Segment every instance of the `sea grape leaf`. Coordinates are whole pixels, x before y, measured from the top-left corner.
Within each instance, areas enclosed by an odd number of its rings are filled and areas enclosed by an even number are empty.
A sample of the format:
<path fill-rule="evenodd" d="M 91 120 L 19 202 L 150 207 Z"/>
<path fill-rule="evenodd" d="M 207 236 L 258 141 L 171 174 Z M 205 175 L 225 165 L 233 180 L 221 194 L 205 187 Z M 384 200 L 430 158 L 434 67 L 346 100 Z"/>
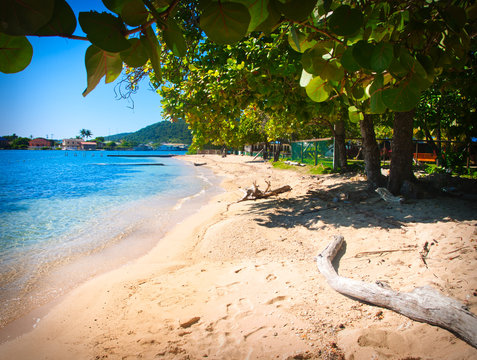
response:
<path fill-rule="evenodd" d="M 384 79 L 382 74 L 375 76 L 373 83 L 369 86 L 370 104 L 370 112 L 373 114 L 383 114 L 386 110 L 386 106 L 383 101 L 382 97 L 382 93 L 384 85 Z"/>
<path fill-rule="evenodd" d="M 352 95 L 356 100 L 360 100 L 364 98 L 365 96 L 365 92 L 362 86 L 354 86 L 352 89 Z"/>
<path fill-rule="evenodd" d="M 246 35 L 251 18 L 250 14 L 246 6 L 242 4 L 227 2 L 228 3 L 211 2 L 203 11 L 200 20 L 200 26 L 211 40 L 218 44 L 231 44 L 240 40 Z"/>
<path fill-rule="evenodd" d="M 295 27 L 292 27 L 290 32 L 288 36 L 288 42 L 292 49 L 298 52 L 302 53 L 316 45 L 316 41 L 314 40 L 309 40 L 307 35 L 295 29 Z"/>
<path fill-rule="evenodd" d="M 353 55 L 353 49 L 352 47 L 348 47 L 344 52 L 341 57 L 341 63 L 345 69 L 351 72 L 355 72 L 360 70 L 360 66 L 356 61 Z"/>
<path fill-rule="evenodd" d="M 269 5 L 269 0 L 235 0 L 234 2 L 242 4 L 247 7 L 250 14 L 251 18 L 248 28 L 248 32 L 256 30 L 258 26 L 264 22 L 268 18 L 270 14 Z"/>
<path fill-rule="evenodd" d="M 370 62 L 370 66 L 373 71 L 380 73 L 388 69 L 394 57 L 393 46 L 389 43 L 381 42 L 375 45 L 371 55 Z"/>
<path fill-rule="evenodd" d="M 31 61 L 33 53 L 33 49 L 28 39 L 24 36 L 11 36 L 1 33 L 0 34 L 0 71 L 4 73 L 16 73 L 21 71 L 27 67 Z"/>
<path fill-rule="evenodd" d="M 123 5 L 129 0 L 102 0 L 103 3 L 106 8 L 115 13 L 119 15 L 121 14 L 121 12 Z"/>
<path fill-rule="evenodd" d="M 409 79 L 400 83 L 398 86 L 386 89 L 382 91 L 382 98 L 384 105 L 393 111 L 404 112 L 412 110 L 418 103 L 420 99 L 421 92 L 419 88 L 415 82 Z"/>
<path fill-rule="evenodd" d="M 329 93 L 327 88 L 326 87 L 326 81 L 322 79 L 319 77 L 315 77 L 310 81 L 306 87 L 306 92 L 310 99 L 316 102 L 321 102 L 326 101 L 329 97 Z"/>
<path fill-rule="evenodd" d="M 149 13 L 141 0 L 131 0 L 123 4 L 121 11 L 121 16 L 125 23 L 131 26 L 139 26 L 146 22 Z"/>
<path fill-rule="evenodd" d="M 272 0 L 275 8 L 282 14 L 287 18 L 294 21 L 299 22 L 306 20 L 316 6 L 317 0 L 286 0 L 282 2 L 278 0 Z"/>
<path fill-rule="evenodd" d="M 307 72 L 311 73 L 315 73 L 315 63 L 325 61 L 323 58 L 323 55 L 328 54 L 328 51 L 324 48 L 318 45 L 319 46 L 314 46 L 314 47 L 305 51 L 302 56 L 301 63 L 303 67 Z"/>
<path fill-rule="evenodd" d="M 358 123 L 364 119 L 364 116 L 362 112 L 358 110 L 355 106 L 351 106 L 349 107 L 348 108 L 348 114 L 350 121 L 354 123 Z"/>
<path fill-rule="evenodd" d="M 49 22 L 38 30 L 34 35 L 43 36 L 66 35 L 72 35 L 76 28 L 77 24 L 76 17 L 73 11 L 69 5 L 65 0 L 55 0 L 54 10 L 53 15 Z"/>
<path fill-rule="evenodd" d="M 335 34 L 341 36 L 349 36 L 354 34 L 359 30 L 363 23 L 363 14 L 357 9 L 352 8 L 347 5 L 342 5 L 333 11 L 333 12 L 328 21 L 329 29 Z"/>
<path fill-rule="evenodd" d="M 274 27 L 276 26 L 280 19 L 280 13 L 276 11 L 276 10 L 269 1 L 268 6 L 268 15 L 266 19 L 260 23 L 254 28 L 251 26 L 249 26 L 249 31 L 261 31 L 265 33 L 265 34 L 269 34 L 272 32 Z M 252 14 L 252 18 L 254 17 L 253 13 L 250 14 Z"/>
<path fill-rule="evenodd" d="M 169 18 L 167 22 L 167 27 L 162 33 L 167 46 L 176 56 L 181 57 L 185 56 L 187 47 L 183 34 L 180 28 L 177 24 L 173 19 Z"/>
<path fill-rule="evenodd" d="M 366 69 L 371 69 L 371 59 L 370 54 L 372 54 L 374 50 L 375 46 L 372 44 L 364 40 L 360 40 L 353 46 L 352 51 L 353 57 L 356 62 L 362 67 Z"/>
<path fill-rule="evenodd" d="M 123 24 L 120 19 L 109 13 L 100 13 L 92 11 L 90 12 L 80 12 L 79 17 L 79 22 L 83 30 L 87 35 L 87 37 L 93 44 L 102 49 L 109 52 L 118 52 L 123 51 L 129 48 L 130 44 L 124 36 L 122 32 L 123 28 Z"/>
<path fill-rule="evenodd" d="M 137 38 L 128 39 L 131 45 L 128 49 L 120 53 L 120 56 L 123 62 L 124 62 L 130 67 L 140 67 L 146 64 L 146 63 L 149 58 L 149 56 L 142 40 Z"/>
<path fill-rule="evenodd" d="M 145 37 L 141 38 L 141 40 L 147 52 L 153 68 L 156 78 L 157 79 L 161 78 L 161 68 L 160 55 L 161 53 L 157 38 L 152 28 L 148 27 L 145 32 Z"/>
<path fill-rule="evenodd" d="M 427 72 L 417 59 L 415 58 L 406 50 L 407 51 L 401 51 L 399 59 L 400 64 L 409 72 L 415 73 L 424 78 L 427 77 Z"/>
<path fill-rule="evenodd" d="M 35 34 L 38 30 L 49 22 L 52 17 L 54 12 L 55 0 L 24 0 L 20 1 L 16 0 L 2 0 L 0 3 L 0 31 L 9 35 L 18 35 L 18 36 Z"/>
<path fill-rule="evenodd" d="M 87 87 L 83 93 L 83 96 L 88 95 L 97 85 L 101 79 L 105 76 L 105 82 L 109 83 L 115 80 L 120 74 L 122 70 L 122 61 L 119 54 L 108 52 L 92 44 L 86 51 L 85 60 L 85 64 L 87 72 Z"/>
<path fill-rule="evenodd" d="M 320 57 L 313 57 L 313 74 L 322 78 L 323 79 L 333 81 L 340 81 L 344 76 L 344 72 L 343 68 L 338 66 L 336 61 L 326 60 Z"/>

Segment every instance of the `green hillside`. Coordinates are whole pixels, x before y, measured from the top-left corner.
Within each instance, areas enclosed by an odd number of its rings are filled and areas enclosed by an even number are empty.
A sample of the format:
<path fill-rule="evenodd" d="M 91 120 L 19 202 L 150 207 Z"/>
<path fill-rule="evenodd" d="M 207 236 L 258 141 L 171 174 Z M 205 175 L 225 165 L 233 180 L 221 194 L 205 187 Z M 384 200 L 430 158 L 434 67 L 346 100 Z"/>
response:
<path fill-rule="evenodd" d="M 192 141 L 192 136 L 187 124 L 183 121 L 172 122 L 166 121 L 162 121 L 141 129 L 136 132 L 120 134 L 105 137 L 105 141 L 115 141 L 124 140 L 140 144 L 141 143 L 147 144 L 148 143 L 179 143 L 190 144 Z"/>
<path fill-rule="evenodd" d="M 134 133 L 122 133 L 118 134 L 107 136 L 105 138 L 106 141 L 118 141 L 125 138 L 127 136 L 132 134 Z"/>

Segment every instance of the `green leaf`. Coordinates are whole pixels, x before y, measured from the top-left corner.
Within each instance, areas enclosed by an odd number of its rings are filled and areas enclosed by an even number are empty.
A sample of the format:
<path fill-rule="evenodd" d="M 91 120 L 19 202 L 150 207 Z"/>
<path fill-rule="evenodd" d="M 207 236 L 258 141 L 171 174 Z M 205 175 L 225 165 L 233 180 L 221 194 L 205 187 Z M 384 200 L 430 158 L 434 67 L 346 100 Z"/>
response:
<path fill-rule="evenodd" d="M 302 53 L 316 45 L 316 41 L 314 40 L 308 40 L 308 36 L 299 31 L 296 30 L 295 27 L 292 27 L 288 36 L 288 42 L 292 49 L 298 52 Z"/>
<path fill-rule="evenodd" d="M 407 81 L 403 82 L 396 87 L 386 89 L 382 91 L 382 98 L 384 105 L 393 111 L 402 112 L 409 111 L 416 107 L 420 99 L 421 92 L 414 81 Z"/>
<path fill-rule="evenodd" d="M 352 95 L 354 99 L 359 100 L 363 99 L 365 96 L 365 92 L 362 86 L 359 86 L 357 85 L 353 87 L 352 91 Z"/>
<path fill-rule="evenodd" d="M 11 36 L 1 33 L 0 34 L 0 71 L 4 73 L 16 73 L 26 68 L 31 61 L 33 53 L 33 49 L 28 39 L 24 36 Z"/>
<path fill-rule="evenodd" d="M 42 36 L 67 35 L 72 35 L 76 28 L 77 24 L 76 17 L 73 11 L 66 1 L 62 0 L 55 0 L 55 3 L 53 16 L 50 21 L 36 32 L 35 35 Z"/>
<path fill-rule="evenodd" d="M 354 123 L 358 123 L 364 119 L 364 116 L 362 112 L 358 110 L 355 106 L 351 106 L 349 107 L 348 108 L 348 114 L 350 121 Z"/>
<path fill-rule="evenodd" d="M 316 69 L 319 65 L 315 66 L 315 62 L 316 63 L 324 62 L 323 55 L 328 54 L 327 50 L 319 44 L 312 48 L 305 51 L 302 56 L 301 62 L 305 70 L 310 73 L 315 73 Z"/>
<path fill-rule="evenodd" d="M 49 22 L 53 15 L 54 10 L 55 0 L 11 0 L 7 1 L 3 0 L 0 3 L 0 32 L 10 35 L 30 35 L 35 34 L 38 30 Z"/>
<path fill-rule="evenodd" d="M 347 5 L 343 5 L 335 9 L 330 17 L 328 22 L 329 28 L 334 34 L 342 36 L 349 36 L 354 34 L 359 30 L 363 23 L 363 14 L 357 9 L 352 8 Z"/>
<path fill-rule="evenodd" d="M 167 45 L 167 46 L 176 56 L 181 57 L 185 56 L 187 47 L 186 43 L 181 30 L 178 26 L 173 19 L 169 18 L 167 22 L 167 28 L 163 30 L 162 34 Z"/>
<path fill-rule="evenodd" d="M 250 14 L 251 18 L 248 29 L 248 32 L 251 32 L 257 29 L 260 24 L 264 23 L 270 15 L 270 7 L 269 0 L 234 0 L 234 2 L 242 4 L 247 7 Z"/>
<path fill-rule="evenodd" d="M 93 12 L 81 12 L 79 15 L 79 21 L 83 30 L 87 35 L 87 37 L 93 44 L 102 49 L 109 52 L 118 52 L 126 50 L 130 45 L 129 43 L 122 33 L 123 27 L 123 23 L 116 17 L 108 13 L 100 13 L 91 11 Z"/>
<path fill-rule="evenodd" d="M 310 99 L 311 99 L 316 102 L 321 102 L 326 101 L 329 97 L 329 93 L 325 85 L 326 85 L 326 81 L 322 79 L 319 77 L 314 77 L 309 83 L 306 87 L 306 92 Z"/>
<path fill-rule="evenodd" d="M 376 76 L 373 82 L 369 87 L 370 103 L 370 112 L 373 114 L 381 114 L 385 112 L 387 108 L 383 101 L 382 97 L 382 93 L 384 85 L 384 79 L 382 74 Z"/>
<path fill-rule="evenodd" d="M 272 0 L 274 6 L 277 10 L 279 12 L 289 19 L 297 22 L 301 22 L 307 19 L 310 15 L 316 5 L 317 0 L 286 0 L 283 2 L 276 0 Z"/>
<path fill-rule="evenodd" d="M 139 26 L 146 22 L 149 13 L 141 0 L 131 0 L 123 4 L 121 11 L 121 16 L 124 22 L 131 26 Z"/>
<path fill-rule="evenodd" d="M 371 59 L 370 54 L 372 54 L 374 50 L 375 46 L 370 43 L 369 43 L 364 40 L 360 40 L 353 46 L 352 51 L 353 57 L 358 64 L 363 68 L 372 70 L 371 65 Z"/>
<path fill-rule="evenodd" d="M 153 29 L 150 27 L 148 27 L 145 32 L 145 37 L 141 39 L 145 48 L 147 52 L 157 79 L 161 78 L 161 66 L 160 57 L 161 51 L 159 46 L 158 41 Z"/>
<path fill-rule="evenodd" d="M 356 61 L 354 58 L 353 53 L 353 49 L 352 47 L 348 47 L 344 52 L 341 58 L 341 63 L 345 69 L 351 72 L 355 72 L 360 70 L 360 66 Z"/>
<path fill-rule="evenodd" d="M 133 68 L 140 67 L 146 64 L 146 63 L 149 58 L 149 56 L 142 40 L 136 38 L 128 39 L 131 45 L 130 48 L 120 53 L 120 56 L 123 62 L 125 62 L 128 66 Z"/>
<path fill-rule="evenodd" d="M 87 72 L 87 87 L 83 93 L 83 96 L 88 95 L 97 85 L 101 79 L 105 76 L 105 82 L 109 83 L 115 80 L 120 74 L 122 70 L 122 61 L 119 54 L 105 51 L 93 45 L 92 45 L 86 50 L 85 60 L 85 64 Z"/>
<path fill-rule="evenodd" d="M 253 10 L 250 11 L 252 18 L 248 31 L 261 31 L 269 35 L 280 20 L 280 12 L 279 14 L 269 1 L 267 8 L 268 8 L 268 15 L 265 20 L 260 23 L 254 27 L 252 22 L 256 21 L 255 17 Z"/>
<path fill-rule="evenodd" d="M 121 14 L 122 6 L 123 8 L 124 3 L 128 1 L 129 0 L 102 0 L 102 1 L 106 8 L 115 13 L 119 15 Z"/>
<path fill-rule="evenodd" d="M 251 18 L 249 11 L 244 5 L 237 3 L 225 3 L 211 2 L 204 10 L 200 19 L 200 26 L 211 40 L 218 44 L 231 44 L 240 40 L 246 35 Z"/>
<path fill-rule="evenodd" d="M 371 54 L 370 62 L 370 66 L 373 71 L 380 73 L 388 69 L 393 59 L 394 55 L 393 46 L 389 43 L 381 42 L 376 45 L 373 50 Z"/>
<path fill-rule="evenodd" d="M 399 59 L 400 64 L 409 72 L 415 73 L 422 77 L 426 77 L 427 73 L 423 66 L 406 50 L 402 50 Z"/>
<path fill-rule="evenodd" d="M 313 74 L 318 76 L 324 79 L 337 82 L 341 81 L 344 76 L 344 72 L 343 68 L 338 66 L 336 61 L 326 60 L 317 58 L 315 59 L 319 61 L 313 61 Z"/>

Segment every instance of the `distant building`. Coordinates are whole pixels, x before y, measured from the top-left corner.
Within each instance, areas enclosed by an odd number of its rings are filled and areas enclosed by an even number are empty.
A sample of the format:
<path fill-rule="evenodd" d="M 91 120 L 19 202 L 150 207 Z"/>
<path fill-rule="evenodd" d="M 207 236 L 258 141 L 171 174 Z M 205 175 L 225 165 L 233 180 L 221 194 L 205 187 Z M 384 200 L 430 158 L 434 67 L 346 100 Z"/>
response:
<path fill-rule="evenodd" d="M 82 139 L 75 138 L 73 139 L 63 139 L 62 142 L 62 150 L 81 150 L 81 143 L 85 141 Z"/>
<path fill-rule="evenodd" d="M 54 141 L 43 138 L 36 138 L 29 141 L 29 148 L 32 149 L 50 148 L 53 146 L 53 142 Z"/>
<path fill-rule="evenodd" d="M 145 144 L 141 144 L 135 147 L 134 148 L 135 151 L 150 151 L 154 149 L 150 146 Z"/>
<path fill-rule="evenodd" d="M 159 150 L 164 151 L 184 151 L 188 150 L 189 145 L 185 144 L 177 143 L 163 143 L 159 148 Z"/>
<path fill-rule="evenodd" d="M 84 141 L 80 143 L 81 145 L 81 150 L 95 150 L 97 149 L 97 145 L 96 142 L 86 142 Z"/>

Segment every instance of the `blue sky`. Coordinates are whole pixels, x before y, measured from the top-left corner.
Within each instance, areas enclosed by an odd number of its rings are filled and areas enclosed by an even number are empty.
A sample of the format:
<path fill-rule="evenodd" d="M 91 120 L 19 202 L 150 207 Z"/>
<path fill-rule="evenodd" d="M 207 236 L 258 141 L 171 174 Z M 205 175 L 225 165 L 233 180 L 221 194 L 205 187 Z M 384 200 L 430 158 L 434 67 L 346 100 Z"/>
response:
<path fill-rule="evenodd" d="M 51 38 L 29 37 L 34 52 L 32 62 L 24 71 L 14 74 L 0 74 L 0 136 L 15 134 L 26 137 L 45 137 L 59 139 L 78 136 L 81 128 L 90 129 L 94 136 L 105 136 L 125 132 L 132 132 L 162 120 L 160 98 L 155 92 L 151 90 L 147 81 L 142 81 L 139 92 L 134 97 L 134 110 L 130 109 L 131 104 L 124 100 L 116 100 L 114 88 L 119 79 L 109 84 L 104 84 L 104 80 L 86 97 L 81 96 L 87 84 L 86 71 L 84 64 L 84 55 L 90 43 L 85 41 L 64 39 L 55 37 Z M 99 11 L 107 11 L 100 0 L 67 0 L 77 16 L 79 11 L 88 11 L 92 9 Z M 74 34 L 83 35 L 79 23 Z"/>

